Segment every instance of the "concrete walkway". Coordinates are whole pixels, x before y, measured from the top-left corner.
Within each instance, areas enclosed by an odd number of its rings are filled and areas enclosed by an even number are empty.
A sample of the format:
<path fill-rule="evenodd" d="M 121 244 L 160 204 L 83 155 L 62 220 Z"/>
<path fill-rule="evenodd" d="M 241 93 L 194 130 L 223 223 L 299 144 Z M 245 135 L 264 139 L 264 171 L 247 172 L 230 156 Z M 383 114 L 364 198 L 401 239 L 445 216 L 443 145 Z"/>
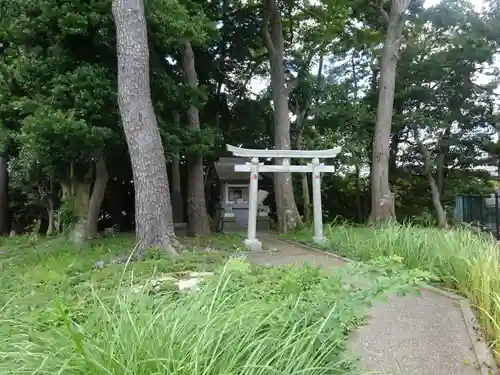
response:
<path fill-rule="evenodd" d="M 391 296 L 388 302 L 378 303 L 373 307 L 366 325 L 359 328 L 351 337 L 348 347 L 351 353 L 360 357 L 361 369 L 371 374 L 396 375 L 485 375 L 498 373 L 492 369 L 494 364 L 487 347 L 481 337 L 476 336 L 472 313 L 465 300 L 453 295 L 422 289 L 422 296 L 409 295 L 404 297 Z M 259 233 L 258 237 L 263 243 L 264 251 L 249 253 L 246 259 L 257 264 L 268 265 L 299 264 L 310 263 L 324 267 L 341 266 L 346 263 L 338 258 L 300 245 L 281 240 L 276 235 L 269 233 Z"/>

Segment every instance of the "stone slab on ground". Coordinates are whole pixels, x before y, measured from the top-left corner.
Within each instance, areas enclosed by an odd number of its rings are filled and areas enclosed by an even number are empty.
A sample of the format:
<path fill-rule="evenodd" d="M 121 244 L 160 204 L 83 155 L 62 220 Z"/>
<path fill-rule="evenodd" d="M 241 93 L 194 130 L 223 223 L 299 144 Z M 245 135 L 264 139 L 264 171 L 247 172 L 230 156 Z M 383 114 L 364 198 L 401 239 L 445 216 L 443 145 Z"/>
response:
<path fill-rule="evenodd" d="M 409 295 L 403 297 L 391 296 L 388 302 L 376 303 L 372 309 L 366 324 L 353 333 L 348 344 L 349 351 L 354 355 L 359 357 L 361 370 L 374 374 L 393 375 L 480 375 L 495 374 L 487 369 L 478 357 L 475 348 L 482 345 L 482 351 L 487 351 L 486 345 L 480 337 L 471 337 L 459 301 L 428 289 L 422 288 L 421 296 Z M 295 244 L 281 240 L 273 233 L 259 233 L 257 237 L 262 241 L 264 251 L 247 253 L 247 259 L 257 264 L 268 265 L 300 264 L 309 263 L 324 267 L 339 267 L 346 263 L 335 257 Z"/>

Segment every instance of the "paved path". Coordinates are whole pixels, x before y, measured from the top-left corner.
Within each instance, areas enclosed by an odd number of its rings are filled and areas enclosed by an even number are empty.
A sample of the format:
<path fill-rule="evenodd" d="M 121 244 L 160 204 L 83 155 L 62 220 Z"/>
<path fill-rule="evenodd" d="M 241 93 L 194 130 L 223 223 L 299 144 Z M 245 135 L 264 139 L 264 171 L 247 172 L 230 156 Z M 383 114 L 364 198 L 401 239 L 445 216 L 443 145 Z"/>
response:
<path fill-rule="evenodd" d="M 367 371 L 371 374 L 396 375 L 464 375 L 493 374 L 483 364 L 491 360 L 486 346 L 479 337 L 473 337 L 469 334 L 471 326 L 466 324 L 466 320 L 471 318 L 462 311 L 458 300 L 423 288 L 421 296 L 410 295 L 403 297 L 391 296 L 388 302 L 378 303 L 373 307 L 366 325 L 359 328 L 351 337 L 348 347 L 351 352 L 360 357 L 362 370 Z M 312 263 L 322 267 L 341 266 L 345 263 L 339 259 L 298 245 L 280 240 L 276 235 L 269 233 L 259 233 L 258 237 L 263 243 L 264 251 L 250 253 L 246 259 L 258 264 L 268 265 Z"/>

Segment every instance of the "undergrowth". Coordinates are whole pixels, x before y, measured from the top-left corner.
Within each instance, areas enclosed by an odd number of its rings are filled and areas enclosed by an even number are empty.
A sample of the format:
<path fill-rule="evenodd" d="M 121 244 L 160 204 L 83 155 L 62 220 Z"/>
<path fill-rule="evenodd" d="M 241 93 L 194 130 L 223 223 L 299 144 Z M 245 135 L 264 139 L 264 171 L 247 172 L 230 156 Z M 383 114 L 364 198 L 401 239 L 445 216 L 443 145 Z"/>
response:
<path fill-rule="evenodd" d="M 1 259 L 2 305 L 0 325 L 0 374 L 137 375 L 168 374 L 205 375 L 304 374 L 308 375 L 357 373 L 350 360 L 345 354 L 345 342 L 348 332 L 361 323 L 364 314 L 371 301 L 390 292 L 407 292 L 411 286 L 428 277 L 427 273 L 416 270 L 404 271 L 397 257 L 377 260 L 365 265 L 355 264 L 335 272 L 326 272 L 309 266 L 298 268 L 252 266 L 240 260 L 228 260 L 234 247 L 227 239 L 222 239 L 229 251 L 202 252 L 193 250 L 173 260 L 156 255 L 136 264 L 108 266 L 101 270 L 91 270 L 93 261 L 104 256 L 112 257 L 131 244 L 132 238 L 118 237 L 113 240 L 98 241 L 88 249 L 73 250 L 64 240 L 56 239 L 29 247 L 15 247 L 16 243 L 4 244 L 11 249 Z M 172 288 L 153 291 L 144 288 L 138 293 L 134 286 L 148 281 L 153 275 L 181 271 L 187 269 L 212 270 L 216 275 L 206 281 L 199 291 L 183 294 Z"/>

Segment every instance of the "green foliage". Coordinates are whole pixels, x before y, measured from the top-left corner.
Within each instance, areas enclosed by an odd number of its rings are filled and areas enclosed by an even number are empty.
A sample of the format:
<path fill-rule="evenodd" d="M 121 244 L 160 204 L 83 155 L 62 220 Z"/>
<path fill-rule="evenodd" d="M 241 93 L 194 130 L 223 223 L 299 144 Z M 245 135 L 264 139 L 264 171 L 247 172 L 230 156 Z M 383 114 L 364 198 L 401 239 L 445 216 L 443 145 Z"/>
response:
<path fill-rule="evenodd" d="M 344 354 L 346 335 L 360 323 L 371 302 L 389 292 L 408 291 L 427 276 L 421 273 L 404 271 L 395 259 L 385 259 L 370 265 L 351 265 L 333 272 L 310 267 L 297 268 L 252 266 L 241 260 L 226 261 L 221 257 L 208 268 L 216 270 L 216 276 L 206 280 L 200 291 L 182 295 L 167 281 L 163 288 L 137 288 L 163 276 L 172 276 L 172 271 L 184 271 L 189 268 L 206 269 L 205 259 L 214 257 L 217 253 L 197 253 L 197 263 L 190 266 L 181 261 L 172 268 L 164 267 L 171 261 L 167 258 L 126 265 L 113 265 L 94 271 L 90 269 L 93 259 L 107 252 L 109 257 L 132 242 L 132 238 L 117 237 L 94 245 L 85 252 L 71 248 L 60 237 L 27 250 L 14 246 L 25 243 L 18 238 L 10 239 L 4 244 L 13 252 L 2 256 L 2 277 L 4 290 L 9 290 L 10 296 L 2 293 L 3 309 L 0 330 L 5 336 L 0 345 L 0 368 L 3 374 L 16 374 L 20 366 L 25 370 L 47 374 L 62 371 L 67 374 L 95 373 L 122 374 L 124 369 L 138 375 L 162 372 L 181 374 L 266 374 L 277 371 L 288 374 L 303 373 L 312 375 L 357 373 Z M 19 350 L 29 344 L 30 350 Z"/>
<path fill-rule="evenodd" d="M 147 19 L 153 29 L 153 34 L 157 40 L 165 45 L 180 43 L 184 38 L 196 45 L 202 45 L 213 39 L 217 36 L 215 25 L 205 16 L 203 7 L 194 1 L 162 0 L 146 0 L 147 12 Z"/>
<path fill-rule="evenodd" d="M 491 341 L 497 358 L 500 354 L 500 325 L 500 250 L 495 242 L 486 235 L 474 233 L 467 229 L 458 228 L 446 231 L 433 228 L 423 228 L 410 225 L 391 225 L 374 228 L 343 225 L 331 225 L 326 232 L 328 242 L 325 249 L 356 260 L 369 261 L 381 257 L 400 257 L 404 265 L 410 269 L 426 270 L 435 276 L 435 282 L 442 286 L 453 290 L 470 299 L 477 309 L 481 325 Z M 294 237 L 301 241 L 310 242 L 313 234 L 309 231 L 303 231 Z"/>
<path fill-rule="evenodd" d="M 91 158 L 95 155 L 96 151 L 103 148 L 106 139 L 110 134 L 108 129 L 91 126 L 83 120 L 77 118 L 73 112 L 54 111 L 50 109 L 42 108 L 24 119 L 17 138 L 21 146 L 19 156 L 27 171 L 42 169 L 51 174 L 55 173 L 59 178 L 66 178 L 71 164 L 80 165 L 89 165 Z"/>
<path fill-rule="evenodd" d="M 210 156 L 214 151 L 214 147 L 216 143 L 220 143 L 219 137 L 215 130 L 211 128 L 206 127 L 198 131 L 194 131 L 187 128 L 184 132 L 185 146 L 185 150 L 186 154 L 193 153 L 198 153 L 206 156 Z"/>
<path fill-rule="evenodd" d="M 76 211 L 75 205 L 75 201 L 74 197 L 69 196 L 63 198 L 58 212 L 60 223 L 64 229 L 68 229 L 77 222 L 79 218 Z"/>
<path fill-rule="evenodd" d="M 2 273 L 2 284 L 6 292 L 0 296 L 0 304 L 3 308 L 4 318 L 16 315 L 21 320 L 36 330 L 43 330 L 52 324 L 45 319 L 51 315 L 50 321 L 61 323 L 61 318 L 55 309 L 54 302 L 59 300 L 63 304 L 83 317 L 88 316 L 86 300 L 94 289 L 112 293 L 118 285 L 130 285 L 131 280 L 138 284 L 145 283 L 151 278 L 159 274 L 169 274 L 181 271 L 211 271 L 218 267 L 228 259 L 241 239 L 234 236 L 214 236 L 207 238 L 201 238 L 197 244 L 186 243 L 187 251 L 175 258 L 165 257 L 165 252 L 158 253 L 152 252 L 145 261 L 126 265 L 120 264 L 111 264 L 114 259 L 127 255 L 133 251 L 135 239 L 133 234 L 121 235 L 113 237 L 91 240 L 83 249 L 73 245 L 63 236 L 50 238 L 25 236 L 2 238 L 0 242 L 0 269 Z M 103 269 L 93 270 L 93 264 L 102 259 L 106 265 Z M 213 246 L 213 251 L 204 251 L 205 246 Z M 7 323 L 6 319 L 0 322 L 0 327 Z M 38 326 L 39 322 L 43 327 Z"/>

